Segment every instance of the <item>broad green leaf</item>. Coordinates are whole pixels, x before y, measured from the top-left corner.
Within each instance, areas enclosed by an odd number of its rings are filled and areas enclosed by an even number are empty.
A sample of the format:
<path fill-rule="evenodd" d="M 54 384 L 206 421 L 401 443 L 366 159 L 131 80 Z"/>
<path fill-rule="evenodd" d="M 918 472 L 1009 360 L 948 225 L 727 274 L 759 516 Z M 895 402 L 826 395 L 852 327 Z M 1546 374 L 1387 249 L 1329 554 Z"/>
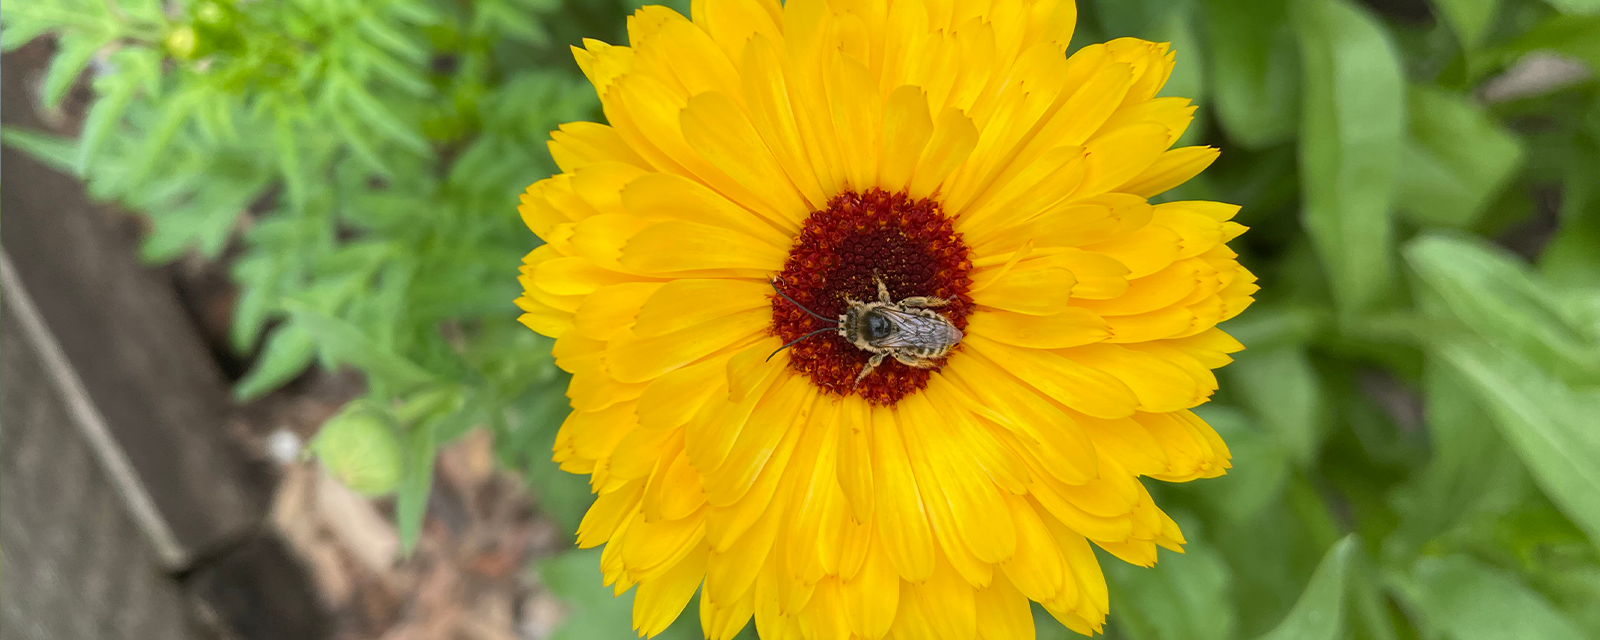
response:
<path fill-rule="evenodd" d="M 1575 58 L 1587 64 L 1591 70 L 1600 71 L 1600 16 L 1557 15 L 1550 18 L 1527 30 L 1505 44 L 1488 49 L 1471 59 L 1477 72 L 1491 71 L 1498 65 L 1508 64 L 1531 52 L 1545 51 Z"/>
<path fill-rule="evenodd" d="M 1499 9 L 1500 0 L 1435 0 L 1434 4 L 1460 40 L 1464 48 L 1471 49 L 1482 41 Z"/>
<path fill-rule="evenodd" d="M 1242 411 L 1212 402 L 1196 408 L 1195 413 L 1205 420 L 1226 442 L 1232 457 L 1233 467 L 1223 476 L 1184 486 L 1199 494 L 1212 511 L 1220 513 L 1236 523 L 1246 521 L 1271 506 L 1281 497 L 1290 468 L 1288 452 L 1278 439 L 1262 431 Z"/>
<path fill-rule="evenodd" d="M 368 496 L 382 496 L 396 489 L 403 475 L 403 459 L 401 445 L 392 419 L 382 414 L 377 408 L 366 403 L 350 403 L 345 409 L 324 423 L 310 444 L 310 448 L 334 477 L 353 490 Z"/>
<path fill-rule="evenodd" d="M 1565 14 L 1572 15 L 1600 15 L 1600 0 L 1545 0 L 1545 2 Z"/>
<path fill-rule="evenodd" d="M 405 426 L 403 460 L 403 474 L 398 484 L 395 509 L 397 529 L 402 553 L 409 555 L 419 538 L 431 487 L 437 447 L 437 442 L 433 434 L 432 422 L 427 420 Z"/>
<path fill-rule="evenodd" d="M 1172 12 L 1152 30 L 1153 39 L 1170 43 L 1176 57 L 1172 74 L 1158 95 L 1187 98 L 1199 106 L 1206 103 L 1206 86 L 1204 53 L 1195 26 L 1196 9 L 1188 8 L 1184 10 Z M 1195 120 L 1173 146 L 1178 147 L 1196 145 L 1205 131 L 1204 115 L 1197 112 Z"/>
<path fill-rule="evenodd" d="M 1390 214 L 1403 135 L 1405 96 L 1399 57 L 1381 23 L 1348 0 L 1307 0 L 1295 3 L 1289 13 L 1300 39 L 1305 81 L 1300 145 L 1305 227 L 1325 266 L 1340 310 L 1348 313 L 1368 309 L 1377 304 L 1394 284 L 1393 233 Z"/>
<path fill-rule="evenodd" d="M 1418 224 L 1466 228 L 1475 223 L 1486 206 L 1506 185 L 1522 162 L 1523 152 L 1517 139 L 1491 119 L 1466 96 L 1418 85 L 1409 93 L 1410 126 L 1403 154 L 1396 202 L 1399 208 Z"/>
<path fill-rule="evenodd" d="M 1462 375 L 1474 388 L 1507 441 L 1551 500 L 1600 548 L 1600 464 L 1600 429 L 1595 428 L 1600 411 L 1600 389 L 1593 388 L 1583 391 L 1572 389 L 1522 358 L 1473 339 L 1448 341 L 1436 348 L 1438 356 Z"/>
<path fill-rule="evenodd" d="M 1230 139 L 1250 148 L 1262 148 L 1285 142 L 1293 137 L 1299 117 L 1300 72 L 1295 37 L 1287 18 L 1288 0 L 1204 0 L 1204 25 L 1208 46 L 1207 53 L 1209 94 L 1213 97 L 1218 120 Z"/>
<path fill-rule="evenodd" d="M 71 174 L 73 170 L 73 161 L 76 149 L 71 139 L 65 138 L 44 132 L 7 126 L 0 129 L 0 139 L 5 145 L 21 151 L 38 161 L 60 172 Z"/>
<path fill-rule="evenodd" d="M 614 596 L 611 588 L 603 585 L 599 567 L 600 549 L 570 551 L 545 561 L 538 567 L 539 576 L 546 587 L 570 608 L 570 612 L 549 640 L 635 640 L 640 636 L 631 629 L 633 591 Z M 663 640 L 698 640 L 704 637 L 700 629 L 697 598 L 692 600 L 669 629 L 654 637 Z"/>
<path fill-rule="evenodd" d="M 1333 640 L 1341 637 L 1346 571 L 1352 555 L 1358 551 L 1355 536 L 1346 536 L 1328 550 L 1293 608 L 1279 625 L 1257 640 Z"/>
<path fill-rule="evenodd" d="M 304 328 L 295 323 L 280 326 L 271 333 L 254 366 L 235 386 L 234 397 L 240 401 L 249 401 L 262 396 L 301 374 L 312 362 L 316 354 L 316 343 Z"/>
<path fill-rule="evenodd" d="M 1542 596 L 1525 585 L 1514 576 L 1464 556 L 1450 556 L 1439 558 L 1423 558 L 1415 565 L 1412 588 L 1403 589 L 1411 603 L 1425 618 L 1427 624 L 1451 640 L 1587 640 L 1593 637 L 1582 632 L 1563 616 Z"/>
<path fill-rule="evenodd" d="M 1193 0 L 1096 0 L 1094 9 L 1108 38 L 1125 37 L 1138 37 L 1149 38 L 1156 33 L 1161 27 L 1174 14 L 1186 13 Z"/>
<path fill-rule="evenodd" d="M 382 382 L 391 393 L 401 394 L 434 381 L 434 376 L 396 352 L 375 343 L 356 327 L 342 320 L 331 317 L 300 301 L 288 300 L 283 304 L 299 326 L 303 326 L 322 352 L 333 361 L 348 363 L 360 368 L 375 383 Z"/>
<path fill-rule="evenodd" d="M 1600 383 L 1600 340 L 1584 330 L 1543 282 L 1534 278 L 1520 261 L 1479 241 L 1430 234 L 1411 242 L 1406 251 L 1407 262 L 1448 309 L 1451 316 L 1491 343 L 1515 350 L 1564 379 L 1577 382 Z"/>
<path fill-rule="evenodd" d="M 1236 362 L 1223 370 L 1266 430 L 1290 455 L 1297 464 L 1308 467 L 1315 458 L 1322 438 L 1323 392 L 1317 374 L 1303 348 L 1284 347 L 1265 351 L 1248 351 L 1241 353 Z"/>
<path fill-rule="evenodd" d="M 1425 371 L 1423 379 L 1423 399 L 1432 455 L 1411 486 L 1404 488 L 1396 498 L 1396 507 L 1401 519 L 1397 531 L 1386 544 L 1385 553 L 1409 557 L 1419 551 L 1427 541 L 1478 514 L 1502 512 L 1514 508 L 1523 498 L 1529 482 L 1520 462 L 1506 444 L 1479 400 L 1475 389 L 1448 365 L 1432 361 Z"/>
<path fill-rule="evenodd" d="M 1152 568 L 1138 567 L 1121 562 L 1110 562 L 1105 565 L 1113 602 L 1118 602 L 1120 609 L 1113 622 L 1126 636 L 1134 640 L 1233 640 L 1237 625 L 1231 591 L 1231 571 L 1218 552 L 1205 541 L 1196 522 L 1191 519 L 1183 519 L 1182 526 L 1188 541 L 1183 554 L 1162 553 L 1159 562 Z"/>
<path fill-rule="evenodd" d="M 1587 153 L 1570 159 L 1563 187 L 1559 226 L 1550 241 L 1539 255 L 1538 264 L 1541 272 L 1552 285 L 1578 291 L 1594 300 L 1600 301 L 1600 251 L 1595 251 L 1600 245 L 1600 150 L 1591 147 Z M 1600 336 L 1600 331 L 1592 331 L 1592 335 Z M 1591 126 L 1600 131 L 1599 124 Z"/>
<path fill-rule="evenodd" d="M 540 576 L 546 587 L 572 609 L 571 613 L 550 638 L 554 640 L 633 640 L 638 637 L 631 629 L 632 593 L 614 597 L 611 589 L 603 585 L 599 568 L 601 549 L 569 551 L 544 562 L 539 569 Z"/>

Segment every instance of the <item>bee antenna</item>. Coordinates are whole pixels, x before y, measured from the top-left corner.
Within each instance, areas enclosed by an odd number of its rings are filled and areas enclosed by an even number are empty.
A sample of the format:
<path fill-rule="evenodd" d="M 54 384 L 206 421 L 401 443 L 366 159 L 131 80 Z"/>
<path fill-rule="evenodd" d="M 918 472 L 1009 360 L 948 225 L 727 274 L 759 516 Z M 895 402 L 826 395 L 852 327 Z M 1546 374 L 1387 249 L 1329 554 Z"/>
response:
<path fill-rule="evenodd" d="M 785 344 L 767 357 L 765 361 L 768 361 L 782 351 L 791 347 L 797 343 L 813 335 L 829 331 L 837 331 L 837 328 L 829 327 L 830 328 L 819 329 L 805 334 Z"/>
<path fill-rule="evenodd" d="M 774 291 L 799 309 L 818 319 L 828 322 L 838 324 L 838 320 L 823 316 L 807 308 L 791 298 L 779 288 L 777 283 L 782 279 L 775 277 L 769 283 L 773 287 Z"/>

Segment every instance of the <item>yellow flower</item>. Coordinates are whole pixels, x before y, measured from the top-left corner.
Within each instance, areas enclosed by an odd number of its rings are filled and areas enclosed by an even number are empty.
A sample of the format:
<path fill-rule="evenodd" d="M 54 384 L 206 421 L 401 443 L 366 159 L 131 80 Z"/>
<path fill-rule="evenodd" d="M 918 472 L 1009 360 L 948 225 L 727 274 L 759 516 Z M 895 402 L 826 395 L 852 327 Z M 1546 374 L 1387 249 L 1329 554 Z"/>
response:
<path fill-rule="evenodd" d="M 1090 543 L 1132 564 L 1153 565 L 1158 545 L 1179 552 L 1183 537 L 1138 479 L 1181 481 L 1220 475 L 1230 466 L 1226 445 L 1190 408 L 1207 401 L 1238 343 L 1214 326 L 1249 305 L 1255 280 L 1224 244 L 1244 229 L 1229 220 L 1238 207 L 1210 202 L 1146 202 L 1209 166 L 1216 149 L 1171 147 L 1193 118 L 1188 99 L 1156 97 L 1174 63 L 1166 45 L 1125 38 L 1065 55 L 1077 15 L 1072 1 L 831 0 L 695 0 L 693 22 L 666 8 L 646 7 L 628 19 L 630 48 L 589 41 L 574 54 L 602 100 L 608 125 L 574 122 L 553 133 L 550 148 L 563 173 L 529 187 L 519 212 L 544 243 L 522 265 L 524 324 L 555 339 L 556 363 L 571 374 L 571 412 L 554 446 L 562 469 L 589 475 L 598 498 L 577 532 L 580 547 L 605 545 L 600 568 L 619 594 L 635 586 L 634 626 L 645 635 L 663 631 L 699 589 L 701 623 L 712 640 L 731 638 L 753 617 L 763 638 L 1031 638 L 1030 599 L 1082 634 L 1100 630 L 1109 609 L 1106 586 Z M 886 325 L 855 332 L 823 331 L 768 359 L 785 342 L 873 314 L 880 281 L 891 305 L 922 295 L 946 304 L 906 310 L 956 346 L 948 352 L 887 349 Z"/>

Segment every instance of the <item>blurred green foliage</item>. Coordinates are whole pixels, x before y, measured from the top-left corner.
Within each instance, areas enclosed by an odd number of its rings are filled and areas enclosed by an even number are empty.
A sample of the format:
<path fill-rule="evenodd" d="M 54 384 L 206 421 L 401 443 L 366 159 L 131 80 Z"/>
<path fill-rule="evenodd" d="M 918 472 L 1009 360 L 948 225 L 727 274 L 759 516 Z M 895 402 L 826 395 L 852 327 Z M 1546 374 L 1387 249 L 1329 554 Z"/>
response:
<path fill-rule="evenodd" d="M 1129 35 L 1175 42 L 1180 62 L 1166 93 L 1196 98 L 1202 116 L 1185 139 L 1224 149 L 1218 165 L 1166 198 L 1207 198 L 1242 204 L 1241 260 L 1263 278 L 1259 303 L 1227 327 L 1250 348 L 1224 371 L 1222 392 L 1201 410 L 1231 444 L 1236 469 L 1224 478 L 1179 486 L 1149 484 L 1189 536 L 1188 553 L 1142 570 L 1105 558 L 1115 604 L 1108 636 L 1131 639 L 1600 639 L 1600 81 L 1600 0 L 1080 0 L 1079 44 Z M 10 129 L 4 141 L 85 180 L 94 195 L 149 216 L 145 257 L 160 262 L 191 252 L 228 260 L 239 289 L 232 343 L 255 364 L 236 389 L 246 401 L 282 385 L 312 365 L 358 367 L 371 386 L 352 437 L 371 434 L 381 483 L 396 486 L 403 539 L 416 539 L 436 448 L 479 424 L 493 430 L 502 462 L 523 472 L 543 504 L 570 532 L 590 499 L 584 479 L 557 472 L 547 454 L 567 405 L 546 341 L 514 323 L 515 266 L 534 240 L 512 212 L 517 192 L 553 170 L 543 139 L 560 122 L 600 118 L 593 94 L 565 53 L 582 36 L 618 42 L 631 0 L 286 0 L 282 2 L 35 0 L 6 4 L 0 43 L 6 50 L 51 34 L 57 51 L 39 90 L 44 108 L 58 108 L 81 80 L 92 96 L 76 138 Z M 628 638 L 626 603 L 599 586 L 594 552 L 574 552 L 540 564 L 540 575 L 575 612 L 560 638 Z M 1588 71 L 1541 85 L 1517 65 L 1551 54 Z M 667 634 L 697 637 L 692 610 Z M 1071 636 L 1041 614 L 1040 638 Z"/>

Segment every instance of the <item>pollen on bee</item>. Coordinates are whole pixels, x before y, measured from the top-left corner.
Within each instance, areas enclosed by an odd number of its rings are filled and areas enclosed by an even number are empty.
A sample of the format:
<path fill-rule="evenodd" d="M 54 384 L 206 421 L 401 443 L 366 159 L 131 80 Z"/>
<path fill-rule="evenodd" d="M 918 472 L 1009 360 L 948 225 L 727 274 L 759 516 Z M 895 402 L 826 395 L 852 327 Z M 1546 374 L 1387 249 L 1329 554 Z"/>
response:
<path fill-rule="evenodd" d="M 877 298 L 875 278 L 882 280 L 895 300 L 916 296 L 942 297 L 951 301 L 938 311 L 958 329 L 964 330 L 972 308 L 969 250 L 937 202 L 874 189 L 864 193 L 846 192 L 834 197 L 825 208 L 811 213 L 794 242 L 780 277 L 785 294 L 822 316 L 843 318 L 852 301 L 869 301 Z M 934 369 L 917 369 L 889 359 L 858 383 L 856 377 L 871 355 L 830 331 L 797 343 L 790 351 L 789 366 L 830 394 L 858 395 L 876 404 L 889 405 L 925 387 Z M 822 321 L 773 294 L 771 333 L 788 342 L 823 327 Z"/>

